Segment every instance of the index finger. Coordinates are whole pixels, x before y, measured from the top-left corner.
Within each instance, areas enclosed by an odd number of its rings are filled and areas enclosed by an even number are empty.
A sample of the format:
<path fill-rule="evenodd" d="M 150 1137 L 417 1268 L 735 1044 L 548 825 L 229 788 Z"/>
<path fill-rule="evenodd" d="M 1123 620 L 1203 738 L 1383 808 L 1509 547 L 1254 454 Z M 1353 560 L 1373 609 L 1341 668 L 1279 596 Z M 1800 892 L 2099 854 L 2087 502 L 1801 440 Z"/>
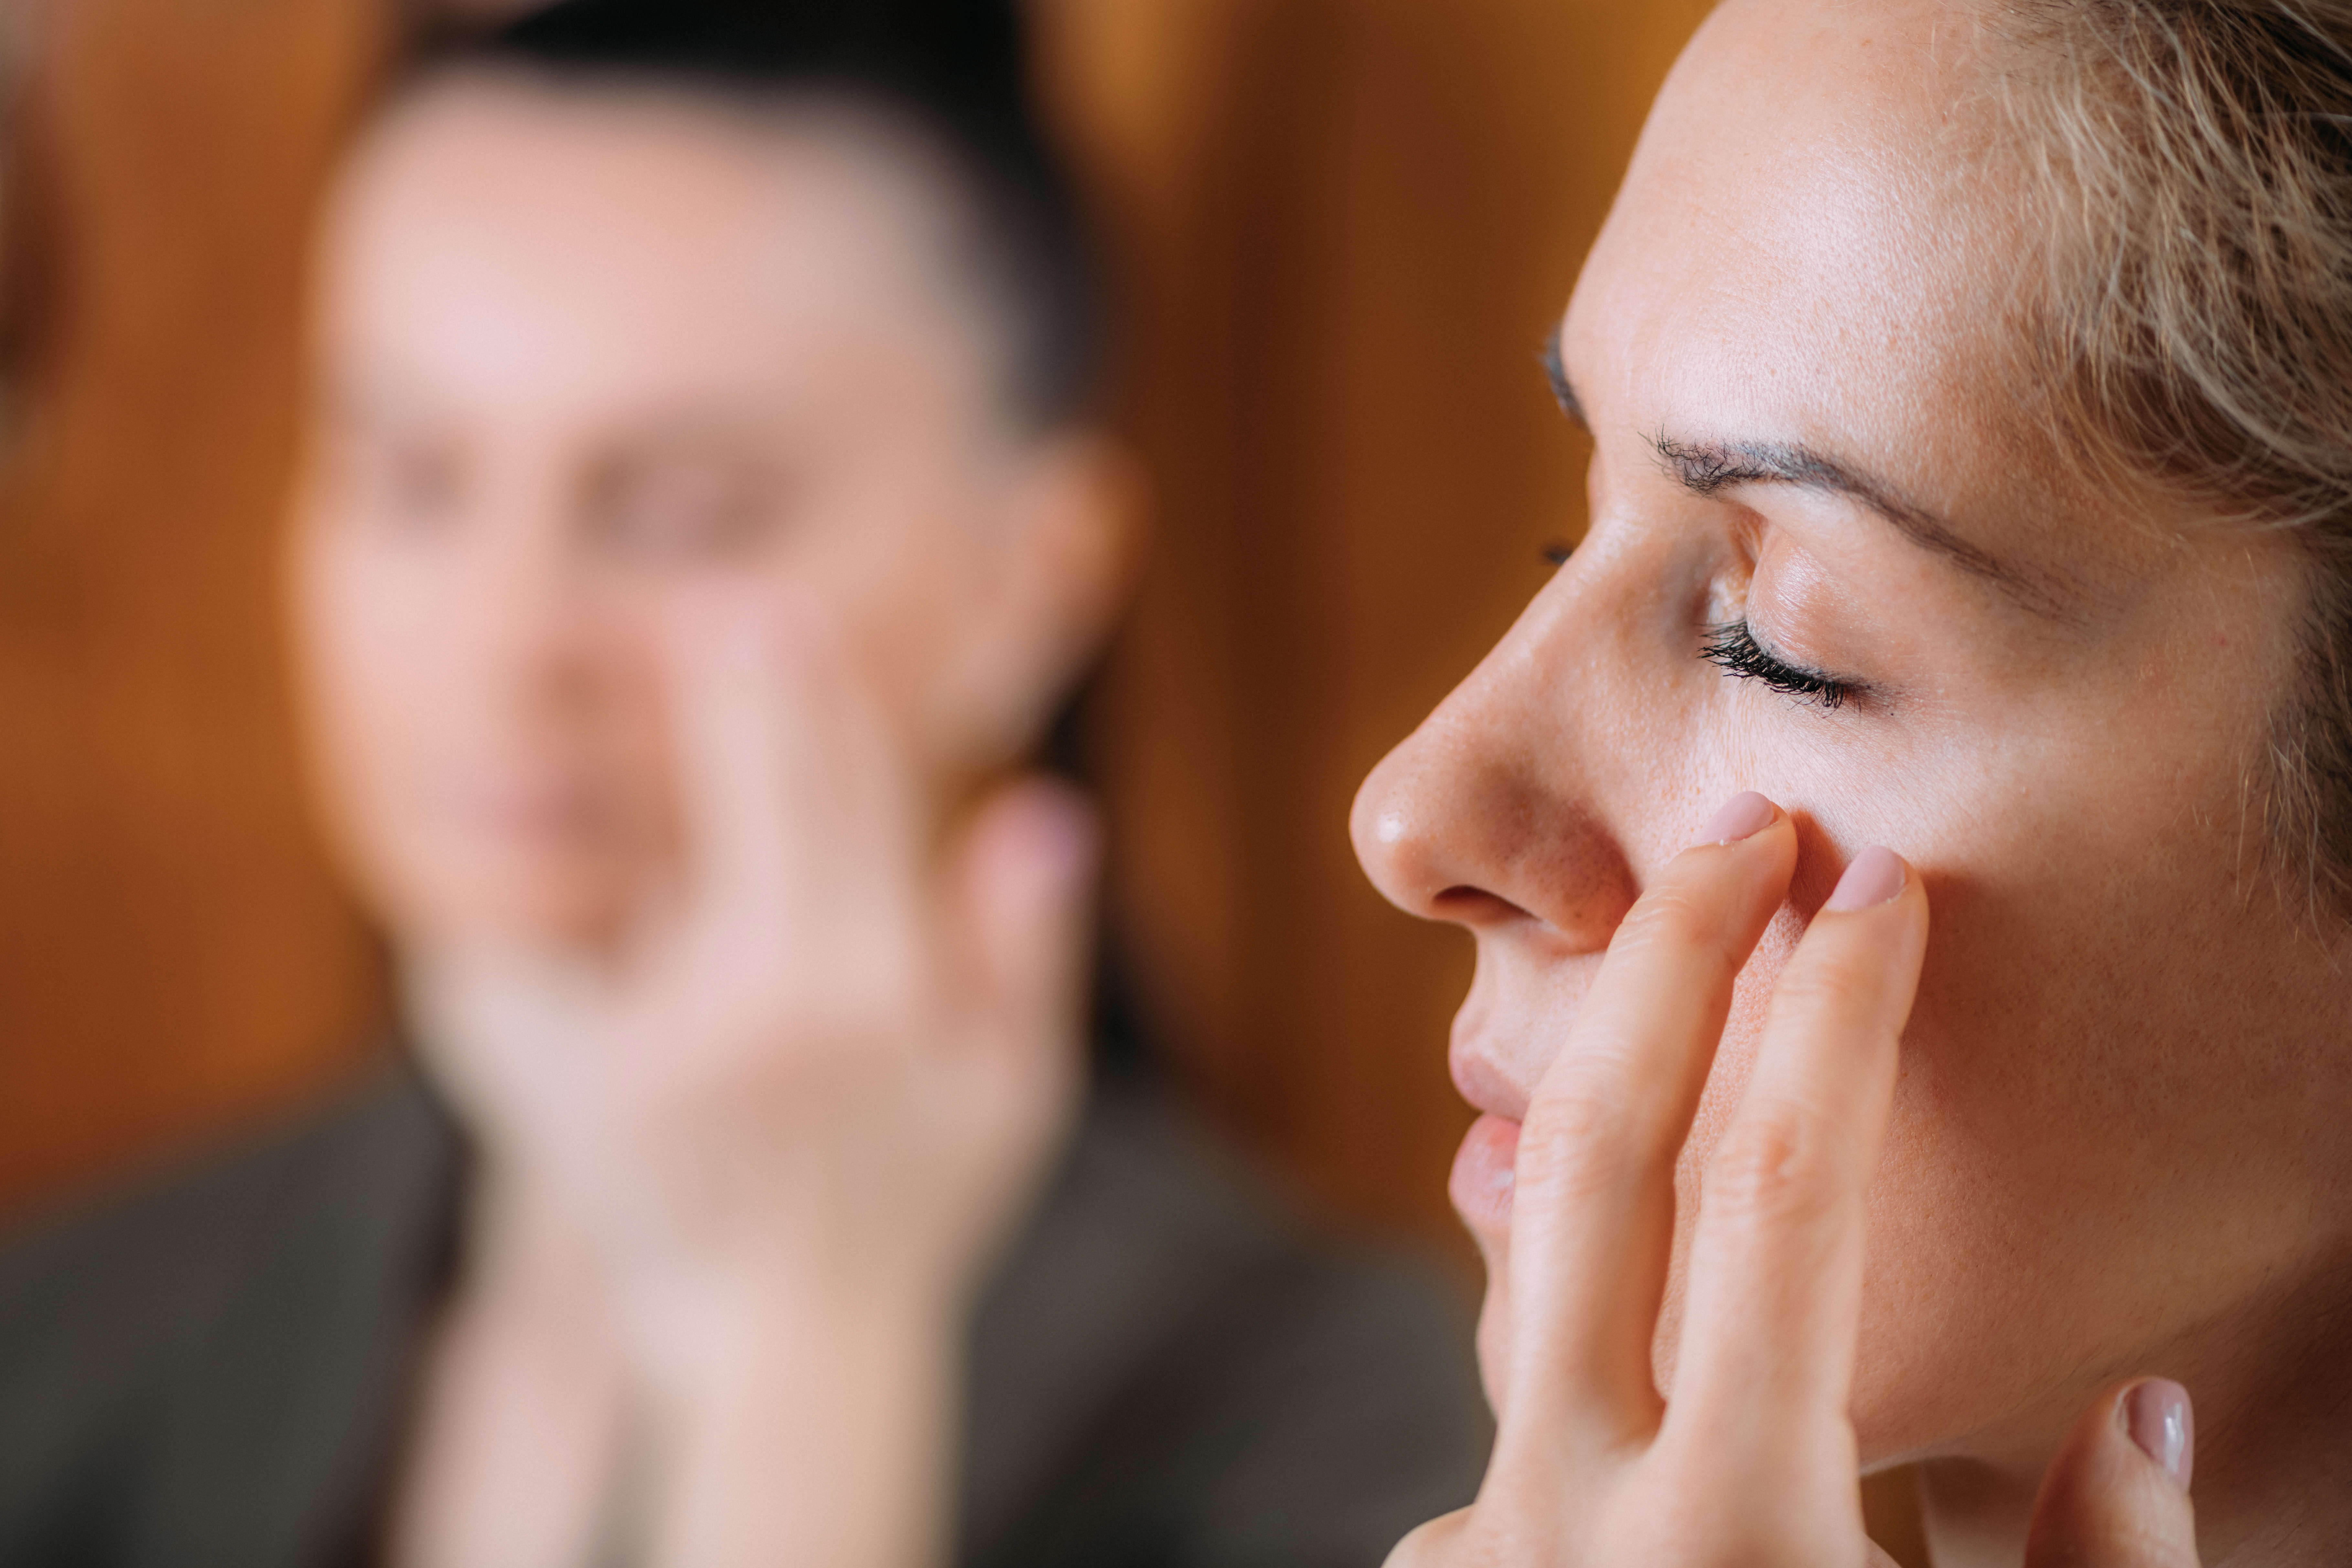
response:
<path fill-rule="evenodd" d="M 1790 819 L 1761 795 L 1737 796 L 1695 845 L 1672 860 L 1622 921 L 1567 1040 L 1538 1086 L 1519 1138 L 1510 1237 L 1514 1363 L 1507 1384 L 1507 1440 L 1548 1443 L 1565 1431 L 1607 1447 L 1651 1436 L 1660 1414 L 1649 1352 L 1670 1258 L 1675 1217 L 1674 1174 L 1744 963 L 1781 901 L 1797 858 Z"/>
<path fill-rule="evenodd" d="M 775 602 L 772 588 L 704 595 L 673 622 L 669 677 L 680 812 L 688 863 L 689 896 L 702 914 L 761 930 L 803 962 L 857 957 L 911 900 L 919 857 L 911 783 L 879 705 L 815 605 Z"/>
<path fill-rule="evenodd" d="M 1792 955 L 1775 989 L 1749 1082 L 1703 1174 L 1699 1215 L 1692 1243 L 1687 1300 L 1666 1416 L 1668 1430 L 1703 1443 L 1711 1474 L 1750 1465 L 1769 1470 L 1853 1476 L 1850 1400 L 1862 1287 L 1865 1190 L 1875 1167 L 1890 1107 L 1900 1039 L 1915 997 L 1928 928 L 1927 898 L 1918 878 L 1893 851 L 1874 847 L 1858 856 Z M 1811 1451 L 1820 1443 L 1839 1447 L 1837 1455 Z"/>

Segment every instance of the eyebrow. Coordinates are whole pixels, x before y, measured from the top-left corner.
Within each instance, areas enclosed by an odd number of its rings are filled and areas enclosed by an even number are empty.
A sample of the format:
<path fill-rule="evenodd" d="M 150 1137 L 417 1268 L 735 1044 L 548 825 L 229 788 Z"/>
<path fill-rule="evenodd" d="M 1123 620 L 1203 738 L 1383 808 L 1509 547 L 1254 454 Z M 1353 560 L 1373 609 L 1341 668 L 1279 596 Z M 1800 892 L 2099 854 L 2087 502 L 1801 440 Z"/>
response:
<path fill-rule="evenodd" d="M 1717 442 L 1680 439 L 1660 432 L 1648 438 L 1663 469 L 1693 494 L 1712 499 L 1731 485 L 1779 482 L 1849 499 L 1889 524 L 1914 543 L 1995 584 L 2025 607 L 2045 616 L 2063 618 L 2068 599 L 2058 584 L 2013 564 L 1971 542 L 1937 514 L 1903 498 L 1895 488 L 1803 444 L 1749 440 Z M 1540 354 L 1554 397 L 1565 416 L 1590 434 L 1591 426 L 1562 363 L 1558 335 L 1546 339 Z"/>

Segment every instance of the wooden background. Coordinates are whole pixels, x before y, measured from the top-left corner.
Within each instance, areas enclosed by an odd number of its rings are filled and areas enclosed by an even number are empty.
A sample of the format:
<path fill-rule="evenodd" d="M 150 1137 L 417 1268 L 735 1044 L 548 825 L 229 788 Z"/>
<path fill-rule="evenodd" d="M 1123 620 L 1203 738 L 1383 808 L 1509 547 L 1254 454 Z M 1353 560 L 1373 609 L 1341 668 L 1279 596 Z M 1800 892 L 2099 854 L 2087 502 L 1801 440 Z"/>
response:
<path fill-rule="evenodd" d="M 1685 0 L 1052 0 L 1040 14 L 1045 82 L 1100 195 L 1128 286 L 1125 420 L 1158 476 L 1158 551 L 1140 607 L 1115 658 L 1097 726 L 1120 868 L 1115 895 L 1186 1073 L 1211 1106 L 1334 1213 L 1448 1235 L 1441 1177 L 1465 1117 L 1443 1075 L 1444 1025 L 1466 979 L 1467 940 L 1388 911 L 1354 867 L 1344 826 L 1355 782 L 1472 664 L 1542 580 L 1541 546 L 1580 528 L 1581 447 L 1550 407 L 1532 357 L 1598 225 L 1654 86 L 1703 6 Z M 57 10 L 15 162 L 9 330 L 28 330 L 35 407 L 0 485 L 0 1208 L 12 1207 L 298 1100 L 353 1069 L 383 1002 L 379 954 L 320 865 L 304 824 L 284 707 L 271 555 L 295 414 L 295 329 L 303 231 L 338 141 L 362 103 L 391 27 L 372 0 L 77 0 Z"/>

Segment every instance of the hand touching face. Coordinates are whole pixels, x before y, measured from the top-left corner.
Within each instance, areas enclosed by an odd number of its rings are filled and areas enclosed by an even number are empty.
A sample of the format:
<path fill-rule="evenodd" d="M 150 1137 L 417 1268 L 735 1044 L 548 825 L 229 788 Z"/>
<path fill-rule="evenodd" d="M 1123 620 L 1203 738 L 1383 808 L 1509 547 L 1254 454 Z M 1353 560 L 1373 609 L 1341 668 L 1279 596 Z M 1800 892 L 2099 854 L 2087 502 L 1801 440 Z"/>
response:
<path fill-rule="evenodd" d="M 1591 989 L 1517 1125 L 1486 1133 L 1509 1144 L 1516 1181 L 1507 1194 L 1478 1194 L 1484 1221 L 1508 1230 L 1509 1291 L 1487 1307 L 1509 1321 L 1487 1352 L 1500 1433 L 1476 1503 L 1414 1533 L 1391 1558 L 1392 1568 L 1642 1563 L 1677 1568 L 1885 1568 L 1888 1560 L 1864 1536 L 1851 1395 L 1864 1268 L 1866 1189 L 1880 1158 L 1900 1048 L 1928 935 L 1927 896 L 1909 867 L 1885 847 L 1868 847 L 1847 867 L 1775 984 L 1748 1084 L 1705 1165 L 1697 1215 L 1688 1220 L 1687 1291 L 1672 1381 L 1654 1385 L 1649 1361 L 1677 1224 L 1675 1170 L 1730 1007 L 1738 973 L 1783 900 L 1799 852 L 1791 822 L 1760 795 L 1739 795 L 1666 867 L 1619 925 Z M 2029 1568 L 2194 1568 L 2187 1399 L 2176 1385 L 2150 1380 L 2096 1399 L 2042 1489 L 2025 1560 Z"/>
<path fill-rule="evenodd" d="M 1066 788 L 1035 781 L 1006 786 L 983 804 L 934 866 L 919 794 L 893 724 L 822 610 L 739 590 L 705 596 L 668 627 L 667 673 L 678 726 L 687 867 L 669 896 L 641 908 L 623 947 L 593 959 L 561 947 L 464 937 L 416 945 L 407 955 L 424 1051 L 498 1162 L 593 1245 L 646 1364 L 757 1360 L 781 1321 L 912 1315 L 951 1333 L 984 1260 L 1018 1211 L 1075 1102 L 1092 854 L 1090 814 Z"/>

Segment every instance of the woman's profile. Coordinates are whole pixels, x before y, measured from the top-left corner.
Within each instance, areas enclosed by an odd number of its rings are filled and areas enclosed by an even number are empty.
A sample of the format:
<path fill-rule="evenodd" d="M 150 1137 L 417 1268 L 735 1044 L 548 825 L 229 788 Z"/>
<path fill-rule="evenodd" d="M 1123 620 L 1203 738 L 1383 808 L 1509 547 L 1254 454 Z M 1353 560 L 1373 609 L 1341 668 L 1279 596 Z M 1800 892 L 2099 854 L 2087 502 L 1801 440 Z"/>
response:
<path fill-rule="evenodd" d="M 1480 1501 L 1412 1536 L 1399 1563 L 1864 1564 L 1856 1469 L 1917 1462 L 1937 1565 L 2340 1562 L 2352 1529 L 2342 1320 L 2352 1300 L 2352 983 L 2345 922 L 2352 849 L 2352 7 L 2305 0 L 1888 1 L 1730 0 L 1676 66 L 1557 336 L 1559 400 L 1594 438 L 1590 533 L 1499 647 L 1365 784 L 1353 827 L 1370 874 L 1406 910 L 1470 928 L 1479 969 L 1451 1042 L 1455 1080 L 1484 1112 L 1455 1165 L 1454 1194 L 1490 1266 L 1481 1356 L 1502 1429 Z"/>

